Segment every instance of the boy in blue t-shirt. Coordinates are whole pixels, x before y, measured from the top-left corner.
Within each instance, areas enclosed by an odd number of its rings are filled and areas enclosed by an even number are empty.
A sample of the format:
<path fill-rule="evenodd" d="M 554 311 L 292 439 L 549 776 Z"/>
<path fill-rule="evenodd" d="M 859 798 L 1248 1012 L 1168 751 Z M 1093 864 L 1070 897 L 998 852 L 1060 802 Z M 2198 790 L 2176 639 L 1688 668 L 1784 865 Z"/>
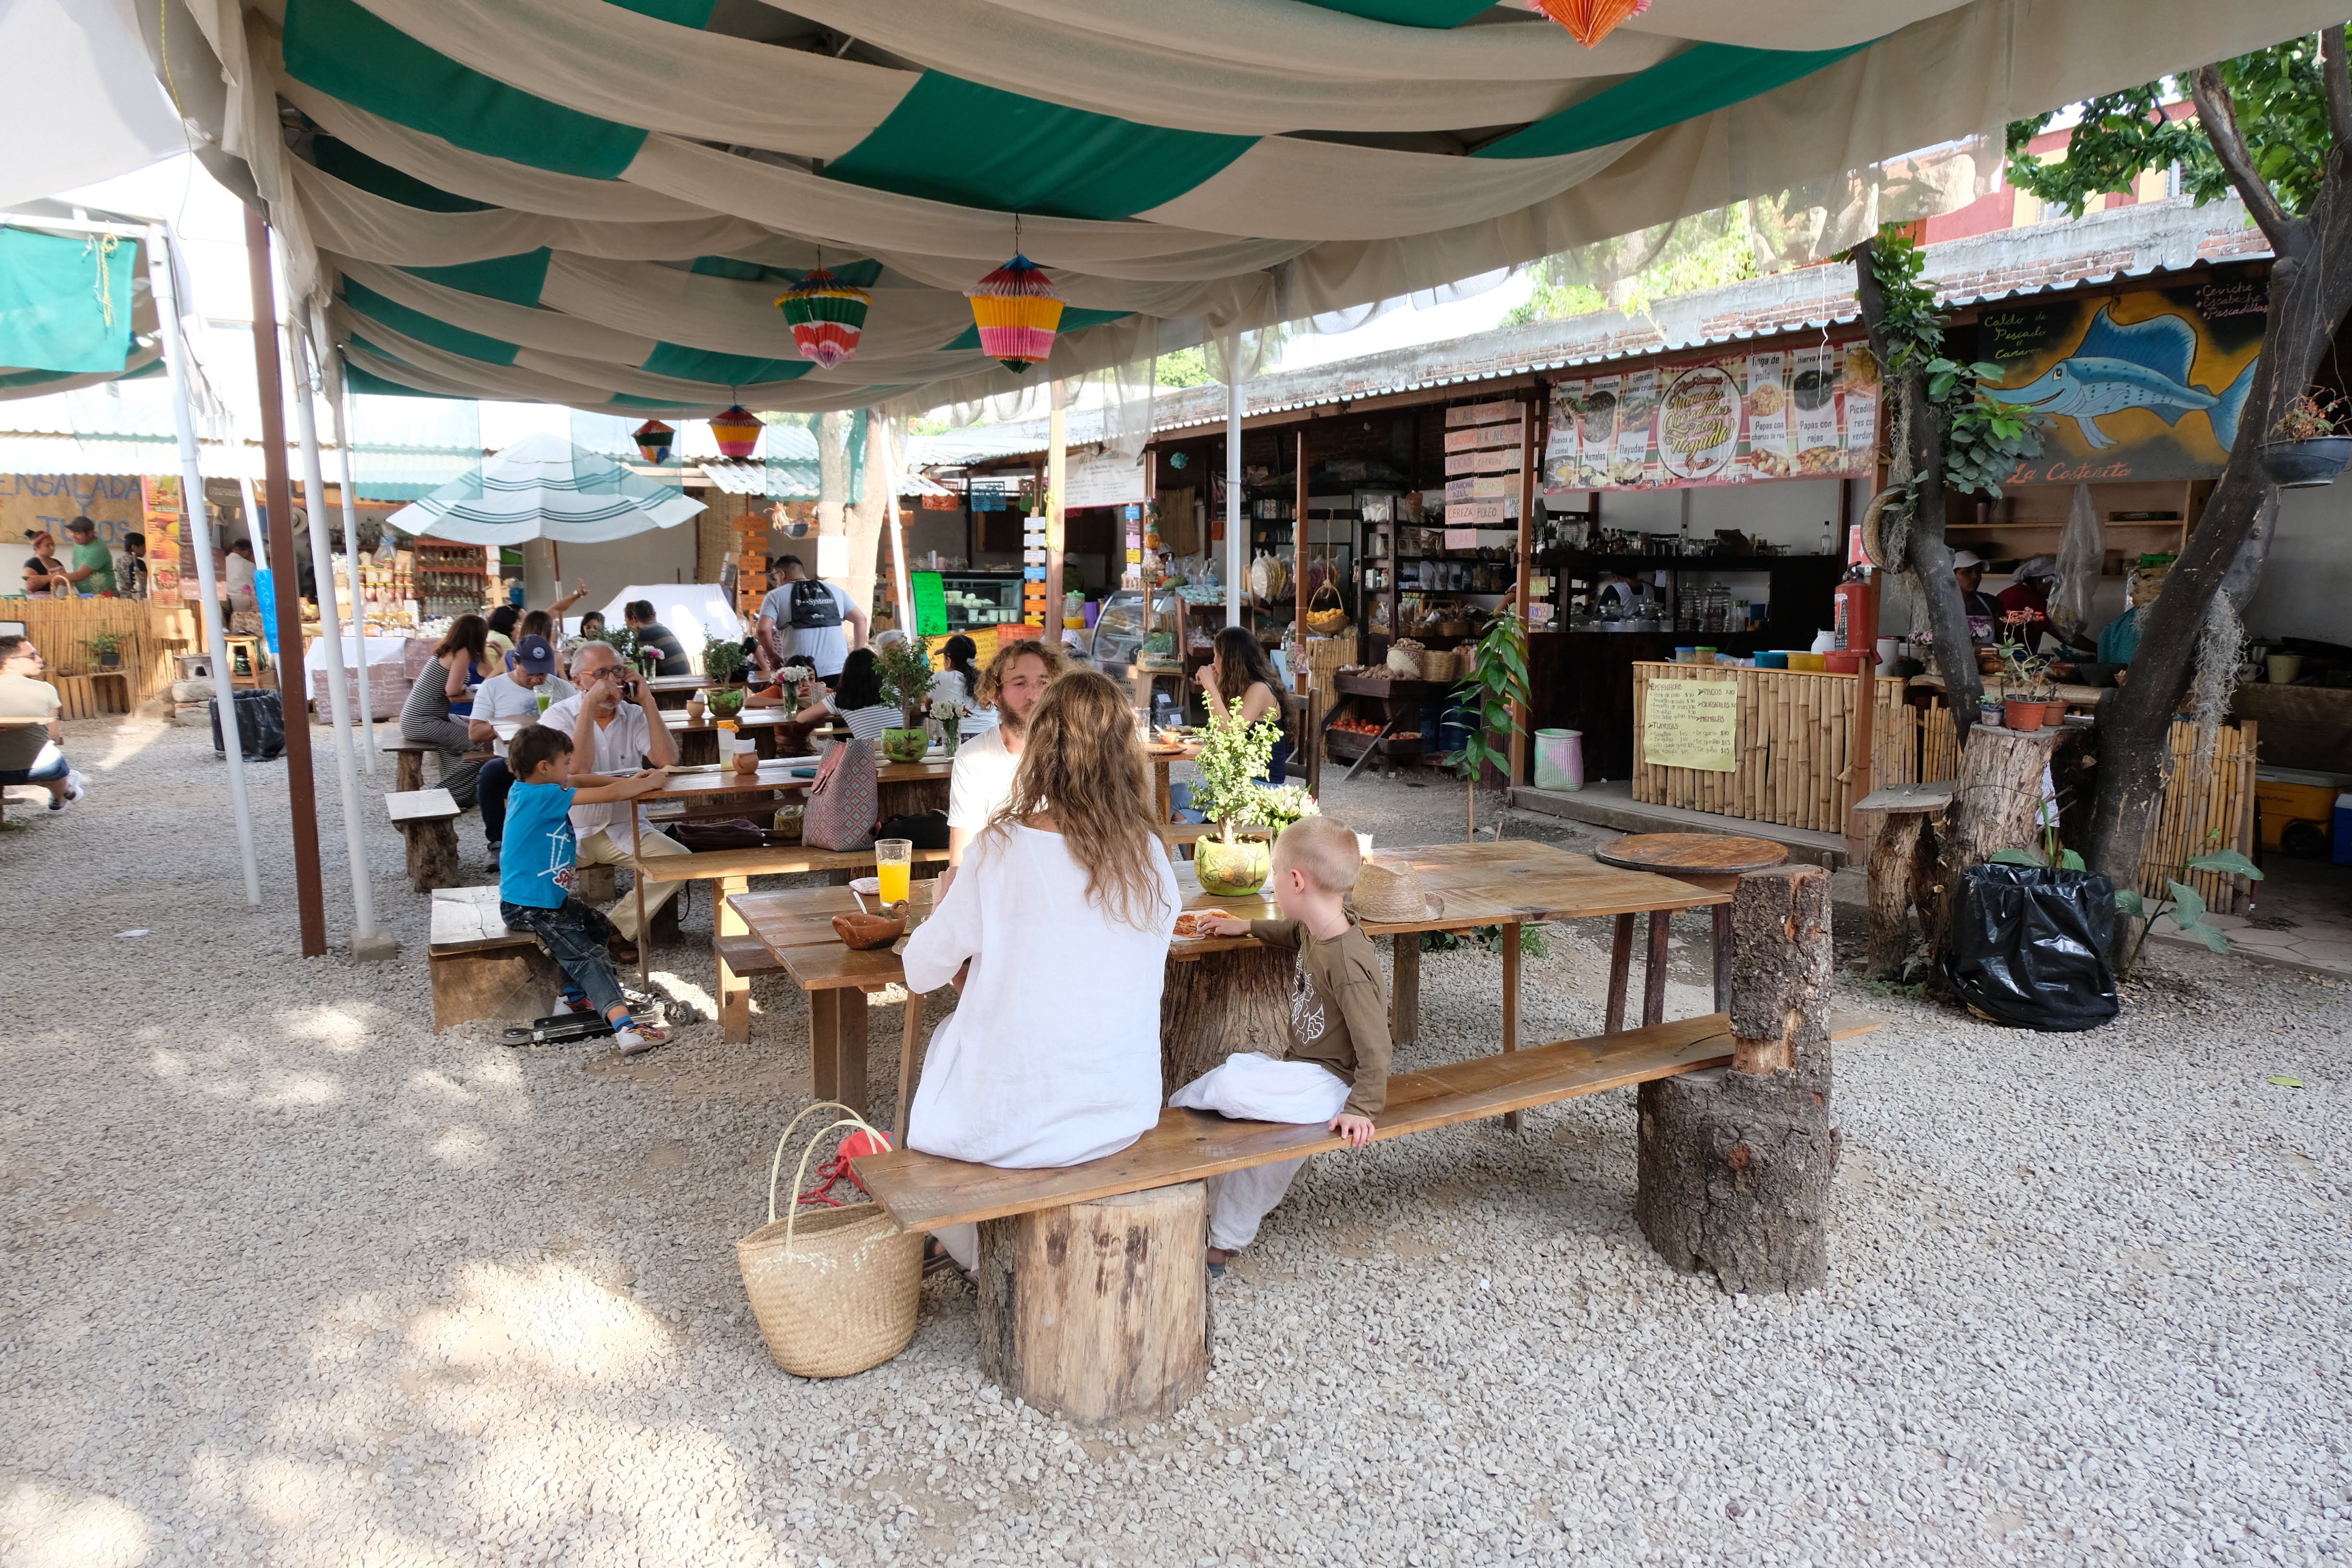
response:
<path fill-rule="evenodd" d="M 517 782 L 509 794 L 499 884 L 502 919 L 510 930 L 529 930 L 541 941 L 568 978 L 614 1026 L 618 1053 L 627 1056 L 667 1042 L 667 1029 L 635 1024 L 611 965 L 606 945 L 617 933 L 604 915 L 573 896 L 577 842 L 569 815 L 572 805 L 628 800 L 660 788 L 666 775 L 656 769 L 621 778 L 572 772 L 572 738 L 553 726 L 531 725 L 521 731 L 509 745 L 509 766 Z"/>

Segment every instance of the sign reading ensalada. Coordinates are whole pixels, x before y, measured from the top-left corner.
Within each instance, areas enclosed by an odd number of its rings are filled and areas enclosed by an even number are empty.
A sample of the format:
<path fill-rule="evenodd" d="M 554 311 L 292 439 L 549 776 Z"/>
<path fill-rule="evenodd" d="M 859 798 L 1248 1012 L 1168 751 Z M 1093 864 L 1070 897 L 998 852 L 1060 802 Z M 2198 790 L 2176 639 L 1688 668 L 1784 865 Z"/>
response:
<path fill-rule="evenodd" d="M 1547 489 L 1682 488 L 1769 479 L 1868 475 L 1874 467 L 1880 381 L 1877 364 L 1864 342 L 1855 340 L 1808 348 L 1736 354 L 1612 375 L 1555 380 L 1544 466 Z"/>

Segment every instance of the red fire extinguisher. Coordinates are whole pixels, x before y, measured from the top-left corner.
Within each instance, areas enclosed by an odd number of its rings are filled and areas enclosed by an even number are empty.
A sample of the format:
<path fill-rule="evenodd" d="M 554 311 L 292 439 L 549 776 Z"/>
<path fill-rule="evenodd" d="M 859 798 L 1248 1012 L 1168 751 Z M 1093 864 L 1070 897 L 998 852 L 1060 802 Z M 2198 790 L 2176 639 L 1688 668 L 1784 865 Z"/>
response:
<path fill-rule="evenodd" d="M 1860 650 L 1866 663 L 1874 661 L 1875 636 L 1874 616 L 1869 583 L 1857 577 L 1840 583 L 1834 592 L 1834 634 L 1836 648 Z"/>

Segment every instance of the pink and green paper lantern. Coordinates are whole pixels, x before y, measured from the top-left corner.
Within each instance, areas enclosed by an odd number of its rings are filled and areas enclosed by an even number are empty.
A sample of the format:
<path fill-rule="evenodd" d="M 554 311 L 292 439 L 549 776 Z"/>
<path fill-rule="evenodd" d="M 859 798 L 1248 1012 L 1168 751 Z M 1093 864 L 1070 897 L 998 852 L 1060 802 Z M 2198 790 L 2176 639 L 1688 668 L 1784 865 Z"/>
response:
<path fill-rule="evenodd" d="M 709 420 L 710 429 L 722 455 L 730 458 L 749 458 L 754 454 L 763 425 L 754 415 L 738 405 L 732 405 Z"/>
<path fill-rule="evenodd" d="M 844 282 L 825 268 L 818 268 L 773 301 L 790 327 L 802 357 L 824 370 L 831 370 L 854 356 L 872 302 L 870 293 Z"/>

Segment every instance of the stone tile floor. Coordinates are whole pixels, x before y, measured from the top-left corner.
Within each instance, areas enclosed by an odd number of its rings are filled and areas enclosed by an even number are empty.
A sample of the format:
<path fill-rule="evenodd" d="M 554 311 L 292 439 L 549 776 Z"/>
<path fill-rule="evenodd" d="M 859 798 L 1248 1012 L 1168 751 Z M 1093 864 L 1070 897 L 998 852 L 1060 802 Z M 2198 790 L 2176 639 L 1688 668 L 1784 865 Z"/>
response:
<path fill-rule="evenodd" d="M 2301 860 L 2274 853 L 2264 857 L 2265 879 L 2257 886 L 2250 915 L 2210 915 L 2210 922 L 2225 932 L 2235 952 L 2333 973 L 2352 974 L 2352 867 Z M 2162 921 L 2155 941 L 2195 946 L 2203 944 L 2167 930 Z"/>

